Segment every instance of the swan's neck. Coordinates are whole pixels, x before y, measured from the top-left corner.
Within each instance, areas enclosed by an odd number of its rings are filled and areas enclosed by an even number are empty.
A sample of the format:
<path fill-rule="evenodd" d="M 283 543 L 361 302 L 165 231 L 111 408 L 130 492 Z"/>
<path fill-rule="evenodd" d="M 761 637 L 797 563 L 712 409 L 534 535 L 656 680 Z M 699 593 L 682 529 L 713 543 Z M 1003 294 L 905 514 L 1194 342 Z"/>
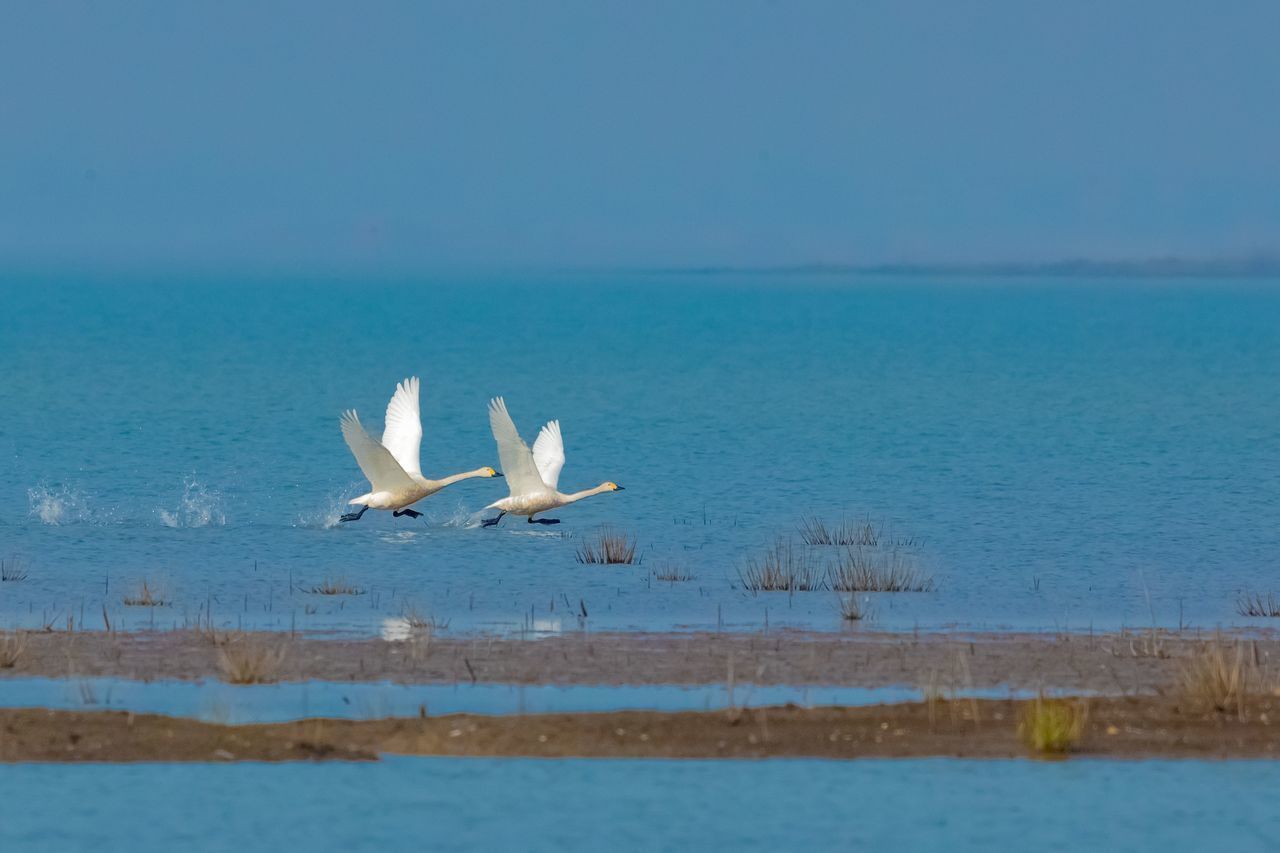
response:
<path fill-rule="evenodd" d="M 612 490 L 609 486 L 603 484 L 599 486 L 570 494 L 564 495 L 564 499 L 566 503 L 572 503 L 588 497 Z"/>
<path fill-rule="evenodd" d="M 437 488 L 443 488 L 462 480 L 473 478 L 489 476 L 487 469 L 482 468 L 445 477 L 439 480 L 434 481 Z"/>

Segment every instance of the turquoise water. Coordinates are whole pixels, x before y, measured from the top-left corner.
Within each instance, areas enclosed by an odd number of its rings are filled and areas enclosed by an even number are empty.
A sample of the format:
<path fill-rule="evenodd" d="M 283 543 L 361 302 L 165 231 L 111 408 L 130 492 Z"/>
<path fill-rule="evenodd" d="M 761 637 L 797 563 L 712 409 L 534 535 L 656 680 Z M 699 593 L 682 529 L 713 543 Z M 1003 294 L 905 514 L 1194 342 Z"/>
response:
<path fill-rule="evenodd" d="M 1280 825 L 1273 800 L 1280 770 L 1274 763 L 905 760 L 841 762 L 774 760 L 756 762 L 438 759 L 391 758 L 377 764 L 343 765 L 15 765 L 0 771 L 0 849 L 85 849 L 147 853 L 180 849 L 223 850 L 649 850 L 984 850 L 1248 851 L 1273 849 Z"/>
<path fill-rule="evenodd" d="M 227 724 L 285 721 L 315 717 L 357 719 L 472 713 L 492 715 L 523 713 L 591 712 L 625 710 L 701 711 L 734 707 L 778 706 L 792 703 L 806 707 L 866 705 L 921 700 L 921 690 L 905 686 L 879 688 L 735 684 L 732 691 L 725 685 L 527 685 L 489 682 L 460 684 L 407 684 L 315 681 L 233 686 L 222 682 L 142 681 L 103 677 L 62 679 L 9 677 L 0 680 L 0 707 L 25 707 L 82 710 L 120 710 L 195 718 Z M 958 691 L 955 695 L 997 698 L 1032 695 L 1029 691 L 991 690 Z"/>
<path fill-rule="evenodd" d="M 1269 282 L 996 281 L 755 277 L 581 277 L 309 282 L 7 280 L 0 284 L 0 461 L 0 555 L 22 560 L 28 579 L 0 584 L 0 622 L 7 625 L 76 624 L 130 628 L 214 622 L 222 625 L 386 633 L 406 606 L 434 614 L 454 631 L 702 628 L 843 627 L 832 592 L 748 594 L 737 568 L 806 515 L 869 517 L 926 542 L 918 556 L 938 582 L 934 593 L 871 597 L 878 627 L 1068 628 L 1235 623 L 1238 591 L 1271 589 L 1280 543 L 1280 288 Z M 505 493 L 502 480 L 464 482 L 424 502 L 418 522 L 371 513 L 357 524 L 335 525 L 336 514 L 365 487 L 337 429 L 338 412 L 355 406 L 375 430 L 396 381 L 411 373 L 424 377 L 424 469 L 430 476 L 497 463 L 484 404 L 502 393 L 526 438 L 551 417 L 562 420 L 568 459 L 560 485 L 571 490 L 613 479 L 627 488 L 560 511 L 562 526 L 538 530 L 510 517 L 495 531 L 474 528 L 474 512 Z M 638 567 L 581 566 L 573 560 L 576 541 L 606 521 L 637 533 L 644 560 Z M 120 602 L 145 576 L 171 604 L 129 609 Z M 302 591 L 329 576 L 344 576 L 365 594 L 330 598 Z M 672 561 L 697 577 L 685 583 L 656 582 L 650 572 Z"/>

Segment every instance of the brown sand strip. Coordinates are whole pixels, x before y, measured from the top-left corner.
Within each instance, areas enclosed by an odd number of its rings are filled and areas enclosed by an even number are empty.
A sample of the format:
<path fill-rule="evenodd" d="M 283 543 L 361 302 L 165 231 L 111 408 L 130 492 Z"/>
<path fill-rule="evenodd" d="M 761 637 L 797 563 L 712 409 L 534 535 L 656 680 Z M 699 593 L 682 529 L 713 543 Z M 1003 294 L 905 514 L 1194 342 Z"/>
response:
<path fill-rule="evenodd" d="M 987 758 L 1028 756 L 1015 731 L 1024 703 L 1005 700 L 941 701 L 868 707 L 803 709 L 792 706 L 740 711 L 692 712 L 614 712 L 492 717 L 470 715 L 366 721 L 316 719 L 289 723 L 230 726 L 145 714 L 0 709 L 0 761 L 186 761 L 372 759 L 379 755 L 701 758 L 816 757 L 839 759 L 937 756 Z M 1113 758 L 1277 758 L 1280 753 L 1280 699 L 1266 697 L 1250 700 L 1246 714 L 1186 711 L 1166 698 L 1090 699 L 1087 724 L 1076 755 Z"/>
<path fill-rule="evenodd" d="M 279 634 L 243 634 L 181 630 L 137 633 L 57 632 L 24 634 L 24 649 L 12 668 L 0 668 L 0 691 L 5 676 L 87 677 L 114 676 L 137 679 L 190 679 L 225 678 L 224 655 L 255 644 L 281 650 L 267 680 L 394 681 L 408 683 L 466 683 L 472 681 L 535 684 L 679 684 L 736 683 L 864 686 L 907 685 L 962 689 L 1004 686 L 1118 694 L 1150 692 L 1173 684 L 1184 659 L 1214 636 L 1208 633 L 1146 634 L 881 633 L 860 631 L 837 634 L 785 632 L 762 634 L 607 634 L 577 633 L 542 639 L 437 636 L 390 642 L 379 639 L 327 639 Z M 1272 671 L 1280 661 L 1280 642 L 1274 632 L 1247 635 L 1248 657 Z"/>

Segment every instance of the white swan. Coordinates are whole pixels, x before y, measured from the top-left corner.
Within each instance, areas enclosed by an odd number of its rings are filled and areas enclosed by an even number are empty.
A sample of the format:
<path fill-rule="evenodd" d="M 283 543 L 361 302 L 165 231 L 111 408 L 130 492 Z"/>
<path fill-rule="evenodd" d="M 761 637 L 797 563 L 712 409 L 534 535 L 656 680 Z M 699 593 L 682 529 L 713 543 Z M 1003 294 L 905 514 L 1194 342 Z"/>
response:
<path fill-rule="evenodd" d="M 400 382 L 387 407 L 384 430 L 381 441 L 374 439 L 364 428 L 354 410 L 344 411 L 340 420 L 342 433 L 358 464 L 371 483 L 371 491 L 350 501 L 351 505 L 361 505 L 361 510 L 339 517 L 342 522 L 359 520 L 367 509 L 392 510 L 394 516 L 420 517 L 421 513 L 406 507 L 456 482 L 469 478 L 503 476 L 490 466 L 436 480 L 425 479 L 420 470 L 420 446 L 423 433 L 419 413 L 419 378 L 413 377 Z"/>
<path fill-rule="evenodd" d="M 529 523 L 556 524 L 558 519 L 533 519 L 534 514 L 565 506 L 590 496 L 624 488 L 611 481 L 591 489 L 569 494 L 557 491 L 558 480 L 565 461 L 562 435 L 558 421 L 551 421 L 543 427 L 531 450 L 519 435 L 502 398 L 490 400 L 489 413 L 491 426 L 511 495 L 485 507 L 501 510 L 496 518 L 482 520 L 483 527 L 496 526 L 506 513 L 527 516 Z"/>

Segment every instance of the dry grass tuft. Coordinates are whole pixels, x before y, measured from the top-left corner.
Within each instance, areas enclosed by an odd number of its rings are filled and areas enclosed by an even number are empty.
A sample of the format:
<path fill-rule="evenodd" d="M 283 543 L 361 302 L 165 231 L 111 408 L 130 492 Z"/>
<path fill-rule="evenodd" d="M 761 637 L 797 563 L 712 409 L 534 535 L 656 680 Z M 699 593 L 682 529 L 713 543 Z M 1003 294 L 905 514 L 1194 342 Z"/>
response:
<path fill-rule="evenodd" d="M 654 572 L 654 576 L 656 580 L 673 583 L 678 582 L 691 581 L 697 579 L 694 575 L 678 564 L 672 561 L 666 563 Z"/>
<path fill-rule="evenodd" d="M 1183 697 L 1193 707 L 1224 712 L 1234 710 L 1243 718 L 1245 700 L 1250 688 L 1250 681 L 1255 669 L 1246 658 L 1244 643 L 1237 642 L 1232 649 L 1215 640 L 1207 643 L 1183 664 L 1180 681 Z"/>
<path fill-rule="evenodd" d="M 808 549 L 795 547 L 789 540 L 779 538 L 760 558 L 749 560 L 744 568 L 739 569 L 739 577 L 744 586 L 753 592 L 768 591 L 809 591 L 822 588 L 822 574 Z"/>
<path fill-rule="evenodd" d="M 631 564 L 636 562 L 637 543 L 635 537 L 626 531 L 619 532 L 608 526 L 602 526 L 594 539 L 582 539 L 576 550 L 576 559 L 579 564 Z"/>
<path fill-rule="evenodd" d="M 801 520 L 798 533 L 804 543 L 811 546 L 824 545 L 871 546 L 877 545 L 879 538 L 875 526 L 868 521 L 858 522 L 844 519 L 829 528 L 824 520 L 815 515 Z"/>
<path fill-rule="evenodd" d="M 861 621 L 869 619 L 871 615 L 871 610 L 865 597 L 860 600 L 856 593 L 850 592 L 839 596 L 839 603 L 842 619 L 846 621 Z"/>
<path fill-rule="evenodd" d="M 1070 702 L 1062 700 L 1046 700 L 1042 694 L 1024 706 L 1018 726 L 1018 737 L 1035 753 L 1045 755 L 1064 755 L 1073 751 L 1083 734 L 1088 715 L 1088 706 L 1083 702 Z"/>
<path fill-rule="evenodd" d="M 1240 615 L 1248 617 L 1280 617 L 1280 603 L 1273 592 L 1265 595 L 1258 593 L 1246 593 L 1241 595 L 1237 601 L 1236 609 Z"/>
<path fill-rule="evenodd" d="M 349 582 L 345 578 L 337 577 L 325 578 L 322 582 L 304 590 L 312 594 L 323 595 L 364 595 L 365 590 Z"/>
<path fill-rule="evenodd" d="M 414 631 L 423 631 L 432 633 L 447 629 L 450 623 L 448 619 L 441 620 L 433 614 L 424 614 L 415 606 L 407 604 L 402 607 L 401 616 L 409 628 Z"/>
<path fill-rule="evenodd" d="M 219 667 L 226 681 L 232 684 L 254 684 L 273 683 L 279 679 L 279 670 L 286 656 L 286 648 L 281 644 L 252 639 L 241 639 L 236 642 L 231 642 L 222 647 L 219 652 Z"/>
<path fill-rule="evenodd" d="M 0 582 L 19 582 L 27 579 L 30 575 L 17 558 L 14 558 L 7 561 L 0 559 Z"/>
<path fill-rule="evenodd" d="M 156 590 L 152 589 L 147 579 L 143 579 L 139 589 L 134 593 L 123 598 L 122 603 L 127 606 L 137 606 L 150 607 L 167 606 L 169 602 L 162 597 Z"/>
<path fill-rule="evenodd" d="M 0 668 L 6 669 L 14 667 L 20 659 L 25 651 L 27 643 L 27 635 L 19 633 L 5 633 L 0 635 Z"/>
<path fill-rule="evenodd" d="M 896 550 L 885 552 L 864 549 L 860 547 L 850 547 L 837 558 L 837 563 L 828 570 L 831 587 L 838 591 L 907 592 L 931 592 L 934 588 L 934 580 L 920 570 L 912 558 Z"/>
<path fill-rule="evenodd" d="M 802 520 L 799 527 L 799 535 L 804 543 L 811 546 L 830 545 L 860 547 L 916 547 L 922 545 L 922 541 L 914 537 L 895 537 L 886 528 L 867 519 L 860 521 L 844 519 L 829 527 L 824 520 L 816 516 L 811 516 Z"/>

